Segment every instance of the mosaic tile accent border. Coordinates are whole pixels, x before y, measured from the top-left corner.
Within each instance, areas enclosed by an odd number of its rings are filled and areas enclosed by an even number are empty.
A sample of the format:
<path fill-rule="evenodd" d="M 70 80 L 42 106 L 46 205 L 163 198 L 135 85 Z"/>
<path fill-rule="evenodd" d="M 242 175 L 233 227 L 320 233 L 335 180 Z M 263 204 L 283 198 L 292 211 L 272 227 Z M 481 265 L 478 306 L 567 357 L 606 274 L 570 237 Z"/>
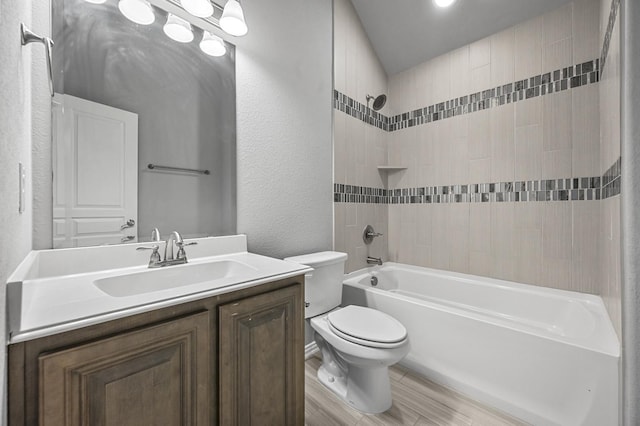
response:
<path fill-rule="evenodd" d="M 474 112 L 570 89 L 598 82 L 599 78 L 599 58 L 579 64 L 503 85 L 490 89 L 453 99 L 426 107 L 394 116 L 389 118 L 389 131 L 393 131 Z"/>
<path fill-rule="evenodd" d="M 620 4 L 620 0 L 612 0 L 611 7 L 607 27 L 604 38 L 603 45 L 601 52 L 600 62 L 601 66 L 600 68 L 600 72 L 603 73 L 605 68 L 607 58 L 609 50 L 609 47 L 613 30 L 618 14 Z"/>
<path fill-rule="evenodd" d="M 374 110 L 346 95 L 334 89 L 334 99 L 333 104 L 334 108 L 351 116 L 359 120 L 374 126 L 382 130 L 389 131 L 389 117 Z"/>
<path fill-rule="evenodd" d="M 417 187 L 413 188 L 387 189 L 334 183 L 334 202 L 388 204 L 466 203 L 475 202 L 514 202 L 598 200 L 609 198 L 620 193 L 621 171 L 621 162 L 620 157 L 607 171 L 603 176 L 559 179 L 551 179 L 459 185 Z"/>
<path fill-rule="evenodd" d="M 600 58 L 560 69 L 471 94 L 456 98 L 412 111 L 389 117 L 375 111 L 345 94 L 334 89 L 334 108 L 364 122 L 386 131 L 390 132 L 478 111 L 570 89 L 598 82 L 600 78 Z"/>

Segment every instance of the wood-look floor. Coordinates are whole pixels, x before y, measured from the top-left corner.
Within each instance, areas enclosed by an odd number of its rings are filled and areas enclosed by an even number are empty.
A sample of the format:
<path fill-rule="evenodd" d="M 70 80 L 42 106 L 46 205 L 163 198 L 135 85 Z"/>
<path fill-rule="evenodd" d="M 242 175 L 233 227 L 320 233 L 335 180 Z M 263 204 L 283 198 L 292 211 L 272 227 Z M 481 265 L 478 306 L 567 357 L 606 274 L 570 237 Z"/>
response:
<path fill-rule="evenodd" d="M 456 392 L 414 374 L 399 366 L 395 366 L 390 369 L 393 405 L 387 412 L 376 415 L 363 414 L 341 402 L 336 396 L 319 382 L 316 375 L 321 362 L 319 358 L 313 357 L 306 361 L 305 370 L 305 388 L 306 392 L 305 409 L 305 423 L 310 426 L 349 425 L 454 425 L 509 426 L 526 424 L 494 409 L 487 407 Z"/>

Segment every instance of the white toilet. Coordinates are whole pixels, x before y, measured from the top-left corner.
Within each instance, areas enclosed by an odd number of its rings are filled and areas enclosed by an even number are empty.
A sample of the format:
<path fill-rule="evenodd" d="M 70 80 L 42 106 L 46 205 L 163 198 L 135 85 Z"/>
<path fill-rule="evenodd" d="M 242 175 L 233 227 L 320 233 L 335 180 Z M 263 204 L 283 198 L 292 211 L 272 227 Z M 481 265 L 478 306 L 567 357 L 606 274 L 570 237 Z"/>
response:
<path fill-rule="evenodd" d="M 347 254 L 328 251 L 287 258 L 285 260 L 307 265 L 315 270 L 305 276 L 305 318 L 311 318 L 311 326 L 315 330 L 314 338 L 322 354 L 323 363 L 318 372 L 318 378 L 323 384 L 351 406 L 365 413 L 379 413 L 388 410 L 392 404 L 388 368 L 402 359 L 409 352 L 409 341 L 405 327 L 394 318 L 382 312 L 369 308 L 352 305 L 340 308 L 344 270 Z"/>

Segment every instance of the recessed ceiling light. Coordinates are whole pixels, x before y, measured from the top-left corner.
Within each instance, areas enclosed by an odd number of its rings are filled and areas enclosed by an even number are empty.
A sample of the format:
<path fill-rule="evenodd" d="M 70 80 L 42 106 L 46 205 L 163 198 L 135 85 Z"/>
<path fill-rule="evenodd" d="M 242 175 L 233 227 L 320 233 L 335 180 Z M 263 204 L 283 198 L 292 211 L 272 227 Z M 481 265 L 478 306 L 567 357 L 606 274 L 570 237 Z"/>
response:
<path fill-rule="evenodd" d="M 84 0 L 87 2 L 95 4 L 102 4 L 106 2 L 106 0 Z"/>
<path fill-rule="evenodd" d="M 445 8 L 451 6 L 457 0 L 433 0 L 437 7 Z"/>

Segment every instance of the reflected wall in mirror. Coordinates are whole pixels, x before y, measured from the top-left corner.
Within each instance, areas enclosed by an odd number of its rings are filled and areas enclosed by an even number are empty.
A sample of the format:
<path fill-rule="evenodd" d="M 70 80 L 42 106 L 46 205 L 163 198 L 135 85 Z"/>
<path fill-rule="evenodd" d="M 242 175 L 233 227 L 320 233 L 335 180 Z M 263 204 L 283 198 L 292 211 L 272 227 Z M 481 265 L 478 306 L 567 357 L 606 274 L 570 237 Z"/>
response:
<path fill-rule="evenodd" d="M 192 25 L 194 39 L 187 43 L 178 43 L 162 32 L 168 14 L 154 6 L 155 21 L 150 25 L 138 25 L 120 14 L 117 0 L 96 4 L 81 0 L 52 0 L 52 26 L 55 45 L 53 58 L 55 95 L 53 102 L 53 248 L 85 246 L 149 240 L 153 228 L 159 228 L 164 237 L 175 229 L 186 237 L 235 234 L 236 229 L 236 148 L 235 49 L 228 42 L 226 55 L 219 57 L 208 56 L 199 47 L 204 31 Z M 182 169 L 209 170 L 209 174 L 149 167 L 150 164 Z"/>

